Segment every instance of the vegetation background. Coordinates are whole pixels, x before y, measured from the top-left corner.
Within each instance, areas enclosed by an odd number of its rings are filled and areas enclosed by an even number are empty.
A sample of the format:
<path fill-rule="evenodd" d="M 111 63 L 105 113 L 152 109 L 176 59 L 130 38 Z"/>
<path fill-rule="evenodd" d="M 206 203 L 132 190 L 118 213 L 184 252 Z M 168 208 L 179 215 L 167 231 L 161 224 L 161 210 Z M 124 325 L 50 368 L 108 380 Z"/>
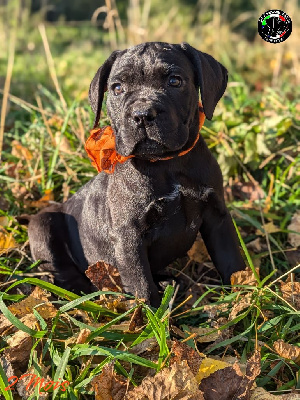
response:
<path fill-rule="evenodd" d="M 1 108 L 0 141 L 1 161 L 0 172 L 0 272 L 1 310 L 6 317 L 32 340 L 28 357 L 30 365 L 36 367 L 38 353 L 40 365 L 49 365 L 49 359 L 39 356 L 37 343 L 47 341 L 50 351 L 52 378 L 64 377 L 73 382 L 62 398 L 90 398 L 89 383 L 111 359 L 119 358 L 111 351 L 98 366 L 82 366 L 78 359 L 85 356 L 84 350 L 60 343 L 85 327 L 68 314 L 69 327 L 66 327 L 66 303 L 71 299 L 70 295 L 32 278 L 38 276 L 29 251 L 26 228 L 14 218 L 24 213 L 33 213 L 53 201 L 64 201 L 95 175 L 83 147 L 93 120 L 87 97 L 89 85 L 97 69 L 113 49 L 121 49 L 146 41 L 186 42 L 212 55 L 229 69 L 229 83 L 225 95 L 220 101 L 212 122 L 206 121 L 202 132 L 223 171 L 227 203 L 239 229 L 248 264 L 253 273 L 257 267 L 261 276 L 242 286 L 244 290 L 231 293 L 217 287 L 218 279 L 211 271 L 209 260 L 198 255 L 174 264 L 170 269 L 187 279 L 185 294 L 179 290 L 172 301 L 175 305 L 185 301 L 182 307 L 184 314 L 172 320 L 193 348 L 199 347 L 189 327 L 212 329 L 212 317 L 204 308 L 207 302 L 228 307 L 217 315 L 226 319 L 220 331 L 231 329 L 230 337 L 222 337 L 212 350 L 201 346 L 201 351 L 220 356 L 227 352 L 245 362 L 254 348 L 261 347 L 261 373 L 256 381 L 258 385 L 281 395 L 300 388 L 299 359 L 275 351 L 274 342 L 283 340 L 293 346 L 299 346 L 300 274 L 300 211 L 300 143 L 300 13 L 298 1 L 186 0 L 101 0 L 1 0 L 0 5 L 0 88 Z M 74 309 L 79 305 L 88 315 L 85 328 L 95 332 L 95 323 L 107 322 L 101 333 L 104 345 L 110 349 L 129 349 L 134 338 L 141 342 L 152 333 L 160 345 L 158 371 L 171 355 L 166 341 L 173 337 L 166 298 L 158 315 L 146 307 L 144 318 L 148 322 L 147 335 L 121 334 L 117 328 L 111 330 L 110 317 L 95 303 L 77 299 Z M 61 308 L 53 322 L 39 320 L 43 335 L 34 335 L 16 322 L 16 313 L 10 314 L 7 308 L 30 294 L 32 285 L 41 286 L 60 297 L 52 303 Z M 293 32 L 288 40 L 280 44 L 265 43 L 257 33 L 257 19 L 268 9 L 282 9 L 293 19 Z M 230 319 L 233 308 L 248 294 L 249 303 Z M 294 285 L 289 298 L 278 285 L 281 280 Z M 12 332 L 7 331 L 0 340 L 4 357 Z M 130 373 L 117 361 L 117 372 L 133 379 L 134 371 Z M 118 308 L 113 316 L 125 322 L 129 314 L 123 315 Z M 130 363 L 136 364 L 128 351 L 125 355 Z M 5 369 L 1 376 L 5 387 Z M 103 125 L 107 122 L 104 108 Z M 56 370 L 63 360 L 63 368 Z M 95 339 L 96 333 L 87 343 Z"/>

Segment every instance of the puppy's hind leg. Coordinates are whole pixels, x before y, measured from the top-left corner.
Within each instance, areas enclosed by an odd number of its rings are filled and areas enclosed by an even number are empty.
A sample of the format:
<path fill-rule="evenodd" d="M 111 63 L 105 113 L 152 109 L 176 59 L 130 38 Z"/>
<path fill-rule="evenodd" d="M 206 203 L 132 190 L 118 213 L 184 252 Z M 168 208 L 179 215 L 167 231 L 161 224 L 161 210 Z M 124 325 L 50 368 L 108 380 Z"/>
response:
<path fill-rule="evenodd" d="M 49 272 L 54 276 L 54 284 L 70 291 L 80 294 L 81 292 L 88 293 L 94 290 L 91 283 L 85 275 L 79 271 L 70 254 L 68 234 L 64 219 L 64 214 L 60 212 L 57 206 L 52 206 L 31 217 L 29 224 L 28 231 L 31 251 L 32 255 L 35 260 L 42 260 L 38 270 L 42 271 Z"/>

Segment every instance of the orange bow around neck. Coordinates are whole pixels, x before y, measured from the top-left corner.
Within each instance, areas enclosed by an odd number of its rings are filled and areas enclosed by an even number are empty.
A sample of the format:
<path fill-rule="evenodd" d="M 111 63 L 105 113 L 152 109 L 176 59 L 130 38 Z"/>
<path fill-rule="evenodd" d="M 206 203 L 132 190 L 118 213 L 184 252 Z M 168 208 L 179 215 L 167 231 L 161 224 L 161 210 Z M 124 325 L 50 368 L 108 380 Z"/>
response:
<path fill-rule="evenodd" d="M 103 128 L 95 128 L 90 131 L 90 135 L 85 144 L 85 149 L 89 157 L 92 161 L 92 165 L 96 168 L 99 173 L 103 171 L 109 174 L 113 173 L 117 164 L 119 163 L 123 163 L 135 155 L 125 156 L 118 154 L 116 150 L 115 137 L 113 130 L 110 125 Z M 174 156 L 162 158 L 158 158 L 150 161 L 154 162 L 160 160 L 167 160 L 175 157 L 184 155 L 194 148 L 200 137 L 200 133 L 199 132 L 194 142 L 190 148 Z M 199 103 L 199 111 L 200 115 L 199 122 L 199 131 L 200 131 L 205 120 L 205 115 L 201 103 Z"/>

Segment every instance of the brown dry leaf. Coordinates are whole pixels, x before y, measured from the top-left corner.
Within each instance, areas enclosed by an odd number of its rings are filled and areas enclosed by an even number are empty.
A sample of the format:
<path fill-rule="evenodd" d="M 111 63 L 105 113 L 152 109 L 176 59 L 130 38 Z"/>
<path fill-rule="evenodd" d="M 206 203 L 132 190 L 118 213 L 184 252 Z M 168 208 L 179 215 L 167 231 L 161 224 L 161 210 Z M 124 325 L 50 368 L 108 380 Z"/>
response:
<path fill-rule="evenodd" d="M 151 338 L 147 338 L 149 339 L 146 339 L 142 342 L 136 345 L 130 349 L 130 352 L 134 354 L 139 355 L 144 353 L 148 353 L 149 354 L 155 352 L 156 355 L 157 355 L 159 351 L 159 347 L 157 342 L 156 339 Z M 157 357 L 155 356 L 155 357 L 157 360 Z"/>
<path fill-rule="evenodd" d="M 13 140 L 12 143 L 12 149 L 11 154 L 16 157 L 21 159 L 30 160 L 34 157 L 33 156 L 31 152 L 18 141 L 17 140 Z"/>
<path fill-rule="evenodd" d="M 214 328 L 205 328 L 189 327 L 190 334 L 191 333 L 197 334 L 196 339 L 199 343 L 207 343 L 216 341 L 220 336 L 221 335 L 220 331 L 216 331 L 216 329 Z"/>
<path fill-rule="evenodd" d="M 78 336 L 76 340 L 76 344 L 81 344 L 85 343 L 86 339 L 87 339 L 91 332 L 89 329 L 85 328 L 80 331 Z"/>
<path fill-rule="evenodd" d="M 187 253 L 191 261 L 193 261 L 198 263 L 202 263 L 210 259 L 205 245 L 203 239 L 202 239 L 200 234 L 198 234 L 196 240 L 191 248 Z"/>
<path fill-rule="evenodd" d="M 282 295 L 285 300 L 292 305 L 298 310 L 300 310 L 300 282 L 286 282 L 280 281 Z"/>
<path fill-rule="evenodd" d="M 53 200 L 54 202 L 54 195 L 52 189 L 46 189 L 43 196 L 38 200 L 36 201 L 24 201 L 24 202 L 27 206 L 34 207 L 41 209 L 46 207 L 50 205 Z"/>
<path fill-rule="evenodd" d="M 289 344 L 280 339 L 280 340 L 275 341 L 273 344 L 275 350 L 281 357 L 292 360 L 297 363 L 300 363 L 300 347 Z"/>
<path fill-rule="evenodd" d="M 144 378 L 140 386 L 132 390 L 126 395 L 124 400 L 204 400 L 203 394 L 199 391 L 197 382 L 186 361 L 175 364 L 168 368 L 163 369 L 153 377 L 148 377 Z"/>
<path fill-rule="evenodd" d="M 294 231 L 299 233 L 288 233 L 288 240 L 291 244 L 291 245 L 295 247 L 299 247 L 300 245 L 300 210 L 297 210 L 293 217 L 292 217 L 290 225 L 288 226 L 288 230 Z"/>
<path fill-rule="evenodd" d="M 28 334 L 22 331 L 18 331 L 7 340 L 9 347 L 4 350 L 4 355 L 11 363 L 14 366 L 21 369 L 21 368 L 26 366 L 28 362 L 31 350 L 33 343 L 32 337 Z"/>
<path fill-rule="evenodd" d="M 6 252 L 7 251 L 17 248 L 19 246 L 18 244 L 13 237 L 12 233 L 6 231 L 4 228 L 0 227 L 0 255 Z"/>
<path fill-rule="evenodd" d="M 14 325 L 2 314 L 0 316 L 0 335 L 6 334 L 5 333 L 6 331 L 11 329 Z"/>
<path fill-rule="evenodd" d="M 31 375 L 24 377 L 17 382 L 16 387 L 18 393 L 23 399 L 27 399 L 34 394 L 35 390 L 35 385 L 40 388 L 47 386 L 47 382 L 48 383 L 52 381 L 51 377 L 46 373 L 50 370 L 50 366 L 46 367 L 43 365 L 38 365 L 42 373 L 38 376 L 34 369 L 33 365 L 26 371 L 24 375 L 29 374 Z M 50 397 L 50 393 L 44 392 L 40 392 L 38 399 L 41 400 L 45 400 Z M 39 382 L 36 377 L 33 381 L 33 375 L 43 378 Z"/>
<path fill-rule="evenodd" d="M 122 292 L 122 288 L 123 288 L 120 276 L 118 270 L 114 267 L 108 264 L 103 261 L 98 262 L 88 267 L 88 268 L 85 272 L 86 275 L 96 287 L 100 290 L 105 290 L 118 292 Z"/>
<path fill-rule="evenodd" d="M 95 400 L 123 400 L 125 395 L 127 391 L 127 382 L 125 378 L 121 376 L 115 374 L 114 369 L 114 363 L 109 363 L 104 366 L 102 373 L 94 378 L 91 383 L 95 391 Z"/>
<path fill-rule="evenodd" d="M 261 236 L 265 236 L 265 232 L 269 234 L 273 233 L 280 232 L 280 229 L 276 226 L 275 226 L 273 222 L 267 222 L 263 227 L 263 231 L 259 229 L 256 230 L 256 234 Z"/>
<path fill-rule="evenodd" d="M 238 295 L 237 300 L 236 298 L 235 303 L 232 308 L 228 318 L 230 321 L 237 317 L 238 314 L 242 311 L 247 308 L 251 305 L 252 294 L 250 293 L 247 294 L 242 296 Z"/>
<path fill-rule="evenodd" d="M 247 267 L 245 270 L 236 272 L 231 275 L 231 285 L 246 285 L 257 286 L 257 282 L 253 273 L 250 267 Z M 255 268 L 256 271 L 259 275 L 259 268 Z M 239 290 L 239 288 L 234 288 L 234 290 Z"/>
<path fill-rule="evenodd" d="M 129 331 L 130 331 L 134 332 L 136 329 L 141 328 L 144 324 L 143 317 L 142 306 L 138 307 L 137 307 L 133 313 L 133 314 L 130 320 L 129 327 Z"/>
<path fill-rule="evenodd" d="M 8 307 L 8 308 L 16 317 L 20 318 L 24 316 L 29 313 L 32 313 L 34 307 L 44 319 L 49 319 L 55 317 L 57 313 L 57 309 L 48 301 L 42 298 L 41 299 L 30 295 L 22 301 L 15 303 Z"/>
<path fill-rule="evenodd" d="M 224 303 L 220 303 L 222 304 L 208 304 L 204 305 L 203 310 L 205 312 L 208 314 L 208 318 L 213 319 L 217 318 L 222 312 L 226 312 L 228 309 L 228 304 Z"/>
<path fill-rule="evenodd" d="M 257 350 L 249 360 L 246 369 L 246 375 L 243 375 L 238 364 L 236 363 L 232 366 L 217 370 L 206 378 L 202 379 L 199 388 L 204 394 L 206 400 L 213 400 L 217 399 L 228 400 L 250 400 L 250 391 L 256 377 L 260 372 L 260 355 Z"/>
<path fill-rule="evenodd" d="M 171 360 L 170 365 L 176 364 L 180 363 L 185 360 L 194 376 L 196 376 L 199 370 L 200 365 L 202 361 L 202 359 L 198 353 L 192 348 L 184 343 L 181 342 L 177 340 L 175 340 L 174 339 L 172 347 L 170 352 L 174 354 L 174 356 Z"/>
<path fill-rule="evenodd" d="M 59 150 L 63 152 L 68 154 L 72 154 L 74 153 L 72 149 L 71 148 L 70 144 L 66 137 L 59 131 L 57 131 L 54 138 L 56 146 L 59 146 Z"/>
<path fill-rule="evenodd" d="M 250 400 L 300 400 L 300 393 L 292 393 L 278 396 L 274 395 L 271 394 L 261 387 L 257 387 L 252 391 L 251 392 Z"/>

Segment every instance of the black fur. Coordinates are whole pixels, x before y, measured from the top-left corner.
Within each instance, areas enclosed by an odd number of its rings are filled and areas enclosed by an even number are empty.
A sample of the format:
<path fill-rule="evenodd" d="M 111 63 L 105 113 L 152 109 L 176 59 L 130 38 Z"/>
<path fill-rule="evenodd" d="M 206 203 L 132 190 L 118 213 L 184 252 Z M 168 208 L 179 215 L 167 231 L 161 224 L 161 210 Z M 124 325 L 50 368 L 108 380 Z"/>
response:
<path fill-rule="evenodd" d="M 113 174 L 100 173 L 63 204 L 49 207 L 32 218 L 29 224 L 30 245 L 34 259 L 41 259 L 45 268 L 54 271 L 56 283 L 76 292 L 88 292 L 94 289 L 83 273 L 89 265 L 102 260 L 118 268 L 125 290 L 145 299 L 155 306 L 159 304 L 158 291 L 153 278 L 155 274 L 177 258 L 185 255 L 193 243 L 199 229 L 210 255 L 224 282 L 229 283 L 231 273 L 244 268 L 233 223 L 224 203 L 222 174 L 218 165 L 201 136 L 194 148 L 184 156 L 176 157 L 178 153 L 190 147 L 198 134 L 199 118 L 199 87 L 206 117 L 211 120 L 216 104 L 223 95 L 227 82 L 227 70 L 209 55 L 196 50 L 187 44 L 175 45 L 154 42 L 142 44 L 121 52 L 114 52 L 98 71 L 90 86 L 89 96 L 92 108 L 96 114 L 95 126 L 99 120 L 104 92 L 107 88 L 107 111 L 116 136 L 117 151 L 123 156 L 136 155 L 122 164 L 118 164 Z M 170 76 L 180 77 L 182 81 L 179 87 L 168 84 Z M 120 95 L 114 95 L 114 87 L 121 84 L 124 90 Z M 149 161 L 168 156 L 176 156 L 169 160 Z"/>

